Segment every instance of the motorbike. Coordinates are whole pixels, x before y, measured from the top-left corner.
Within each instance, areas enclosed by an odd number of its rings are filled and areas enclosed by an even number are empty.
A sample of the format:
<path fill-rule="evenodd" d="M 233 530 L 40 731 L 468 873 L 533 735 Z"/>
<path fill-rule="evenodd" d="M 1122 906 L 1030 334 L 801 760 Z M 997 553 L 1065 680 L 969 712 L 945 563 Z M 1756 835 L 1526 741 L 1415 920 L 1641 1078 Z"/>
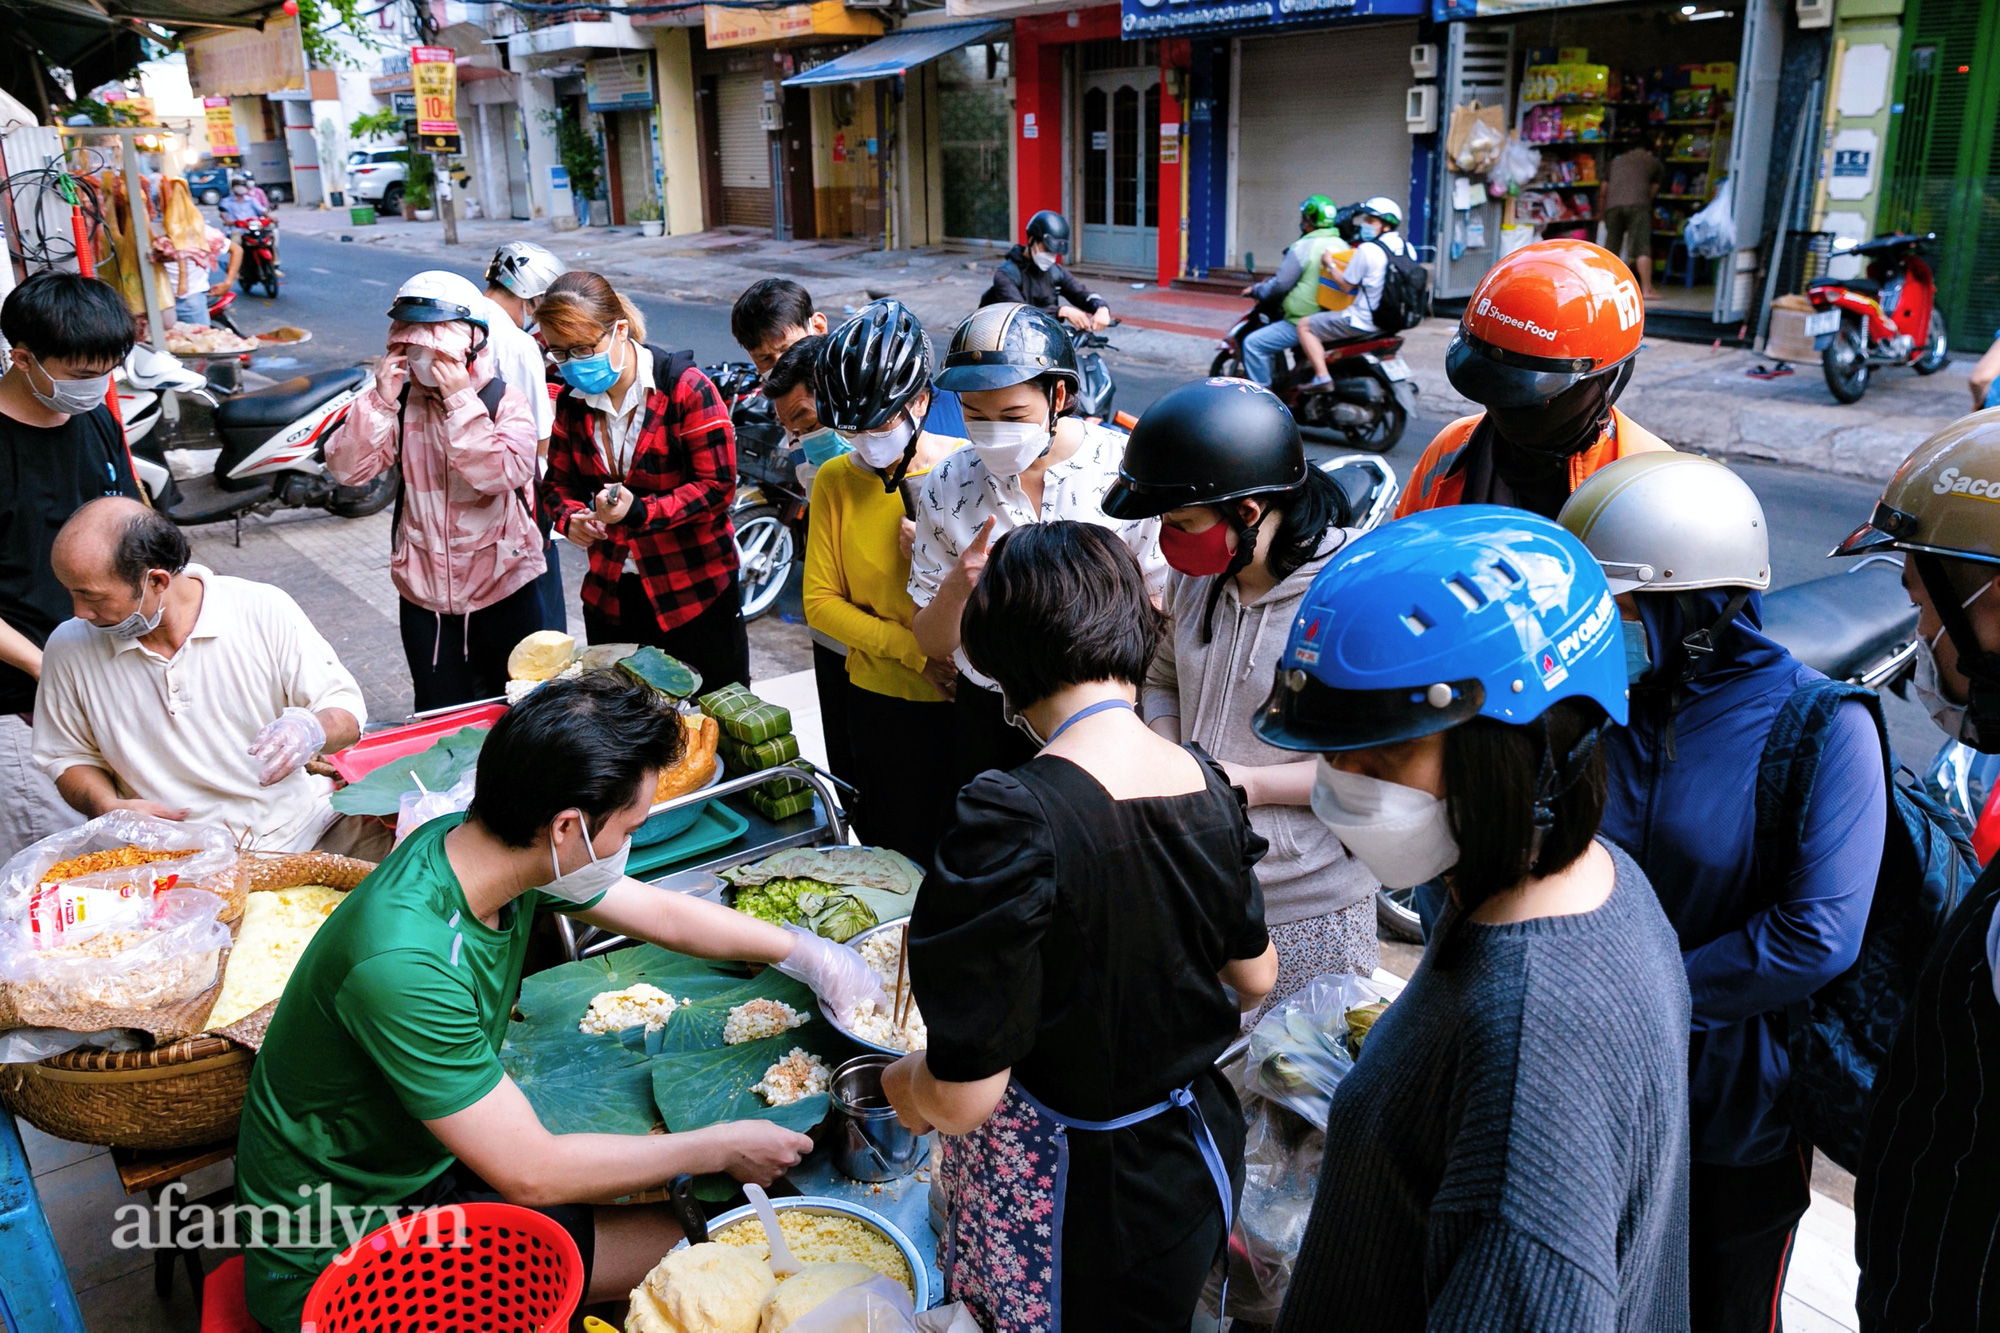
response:
<path fill-rule="evenodd" d="M 238 281 L 243 292 L 247 295 L 254 284 L 263 286 L 269 298 L 278 297 L 280 281 L 275 253 L 275 225 L 268 216 L 227 222 L 228 226 L 238 232 L 243 255 Z"/>
<path fill-rule="evenodd" d="M 752 363 L 715 364 L 704 369 L 729 409 L 736 440 L 738 486 L 730 509 L 738 556 L 743 618 L 747 621 L 762 616 L 774 606 L 788 584 L 803 547 L 808 496 L 798 482 L 797 457 L 769 399 L 763 395 L 761 377 Z"/>
<path fill-rule="evenodd" d="M 1331 385 L 1307 390 L 1312 373 L 1303 353 L 1293 347 L 1274 359 L 1271 388 L 1292 412 L 1307 442 L 1386 453 L 1395 446 L 1404 433 L 1409 413 L 1415 408 L 1417 387 L 1401 352 L 1403 340 L 1395 335 L 1367 335 L 1325 347 Z M 1218 342 L 1210 376 L 1245 377 L 1242 348 L 1247 336 L 1284 316 L 1278 301 L 1257 302 Z"/>
<path fill-rule="evenodd" d="M 367 517 L 389 506 L 400 489 L 400 468 L 392 467 L 360 486 L 338 486 L 324 465 L 324 447 L 373 376 L 368 366 L 356 366 L 294 377 L 263 389 L 217 399 L 206 378 L 164 353 L 137 346 L 117 374 L 120 405 L 136 476 L 157 508 L 179 526 L 193 526 L 288 508 L 320 508 L 341 517 Z M 208 407 L 211 431 L 189 435 L 185 421 L 172 441 L 159 428 L 162 394 L 172 390 Z"/>
<path fill-rule="evenodd" d="M 1835 400 L 1847 405 L 1863 397 L 1875 368 L 1907 365 L 1920 375 L 1932 375 L 1949 362 L 1945 317 L 1936 304 L 1936 279 L 1922 256 L 1938 240 L 1935 232 L 1918 235 L 1898 233 L 1878 237 L 1840 253 L 1862 256 L 1867 260 L 1866 277 L 1845 278 L 1821 277 L 1810 281 L 1805 294 L 1815 310 L 1806 320 L 1805 331 L 1820 346 L 1824 379 Z"/>
<path fill-rule="evenodd" d="M 1087 418 L 1100 421 L 1112 418 L 1116 386 L 1099 349 L 1116 350 L 1103 332 L 1066 326 L 1074 351 L 1080 378 L 1078 401 L 1081 412 Z M 1109 327 L 1117 327 L 1119 321 L 1114 319 Z"/>
<path fill-rule="evenodd" d="M 239 337 L 247 337 L 229 312 L 239 295 L 236 291 L 220 288 L 211 288 L 208 312 L 212 323 L 216 324 Z"/>

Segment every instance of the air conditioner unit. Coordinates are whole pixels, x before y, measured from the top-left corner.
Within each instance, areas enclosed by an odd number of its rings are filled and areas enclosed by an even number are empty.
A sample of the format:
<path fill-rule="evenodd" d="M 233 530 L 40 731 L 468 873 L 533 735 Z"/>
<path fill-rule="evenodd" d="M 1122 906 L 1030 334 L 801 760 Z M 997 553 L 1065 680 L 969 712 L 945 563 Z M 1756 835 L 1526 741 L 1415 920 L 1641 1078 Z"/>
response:
<path fill-rule="evenodd" d="M 1816 29 L 1830 27 L 1833 20 L 1834 0 L 1796 0 L 1796 11 L 1798 26 L 1802 29 Z"/>
<path fill-rule="evenodd" d="M 765 102 L 759 104 L 759 125 L 761 130 L 769 132 L 779 131 L 782 127 L 780 104 L 775 102 Z"/>
<path fill-rule="evenodd" d="M 1433 43 L 1419 43 L 1410 47 L 1410 61 L 1413 77 L 1420 79 L 1436 78 L 1438 73 L 1437 62 L 1438 47 Z"/>
<path fill-rule="evenodd" d="M 1409 87 L 1406 91 L 1406 128 L 1410 134 L 1422 134 L 1435 133 L 1438 127 L 1437 102 L 1438 90 L 1436 84 L 1420 84 Z"/>

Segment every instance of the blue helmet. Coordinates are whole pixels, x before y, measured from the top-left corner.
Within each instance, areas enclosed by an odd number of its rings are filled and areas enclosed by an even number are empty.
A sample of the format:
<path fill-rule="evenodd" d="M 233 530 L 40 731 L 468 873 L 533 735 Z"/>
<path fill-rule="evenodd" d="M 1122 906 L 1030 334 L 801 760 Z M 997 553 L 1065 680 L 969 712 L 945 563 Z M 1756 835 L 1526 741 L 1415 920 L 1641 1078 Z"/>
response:
<path fill-rule="evenodd" d="M 1619 614 L 1599 565 L 1580 542 L 1556 523 L 1527 511 L 1486 505 L 1466 505 L 1421 512 L 1361 536 L 1334 555 L 1315 579 L 1292 626 L 1272 690 L 1253 726 L 1266 743 L 1289 750 L 1327 752 L 1367 748 L 1436 733 L 1481 715 L 1514 725 L 1527 724 L 1564 697 L 1589 698 L 1621 726 L 1627 719 L 1627 676 Z"/>

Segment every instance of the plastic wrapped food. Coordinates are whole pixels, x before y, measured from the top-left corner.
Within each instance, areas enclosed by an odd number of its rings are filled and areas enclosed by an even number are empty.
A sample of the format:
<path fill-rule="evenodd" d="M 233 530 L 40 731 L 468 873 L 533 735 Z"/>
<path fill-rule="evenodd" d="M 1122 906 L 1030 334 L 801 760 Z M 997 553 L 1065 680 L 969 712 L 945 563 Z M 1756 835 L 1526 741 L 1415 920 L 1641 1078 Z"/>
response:
<path fill-rule="evenodd" d="M 1348 1012 L 1382 1000 L 1374 985 L 1348 973 L 1320 976 L 1265 1015 L 1252 1032 L 1249 1050 L 1252 1088 L 1321 1127 L 1326 1125 L 1333 1091 L 1354 1063 L 1347 1022 Z"/>
<path fill-rule="evenodd" d="M 229 898 L 238 887 L 239 859 L 235 843 L 225 830 L 209 826 L 162 820 L 120 809 L 44 839 L 16 854 L 0 870 L 0 919 L 25 923 L 34 904 L 52 882 L 66 888 L 103 891 L 122 896 L 149 896 L 163 887 L 199 888 Z"/>
<path fill-rule="evenodd" d="M 1249 1080 L 1250 1069 L 1240 1060 L 1225 1067 L 1224 1073 L 1238 1092 L 1245 1119 L 1244 1182 L 1228 1252 L 1228 1315 L 1244 1324 L 1274 1325 L 1286 1294 L 1309 1218 L 1325 1151 L 1325 1133 L 1285 1107 L 1257 1094 Z M 1217 1313 L 1220 1280 L 1212 1274 L 1203 1292 L 1202 1305 L 1211 1315 Z"/>
<path fill-rule="evenodd" d="M 158 895 L 140 912 L 116 916 L 97 929 L 79 925 L 57 932 L 38 930 L 27 921 L 0 922 L 0 981 L 6 982 L 13 1008 L 23 1023 L 60 1025 L 95 1011 L 126 1011 L 164 1008 L 195 997 L 216 982 L 220 952 L 231 943 L 228 928 L 218 920 L 224 899 L 199 890 L 177 889 Z"/>

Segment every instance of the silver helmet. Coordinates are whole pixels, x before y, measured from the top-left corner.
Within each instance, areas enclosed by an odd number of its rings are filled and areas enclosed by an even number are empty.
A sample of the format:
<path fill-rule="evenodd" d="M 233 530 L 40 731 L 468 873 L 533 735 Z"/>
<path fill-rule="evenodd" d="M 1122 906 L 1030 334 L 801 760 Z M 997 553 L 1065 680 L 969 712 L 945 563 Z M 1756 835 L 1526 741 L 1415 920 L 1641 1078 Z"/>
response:
<path fill-rule="evenodd" d="M 486 272 L 488 286 L 499 285 L 522 300 L 536 300 L 544 294 L 555 279 L 566 272 L 566 265 L 549 250 L 533 242 L 516 241 L 505 243 L 498 248 Z"/>
<path fill-rule="evenodd" d="M 1756 495 L 1740 477 L 1721 463 L 1693 454 L 1658 451 L 1632 455 L 1608 465 L 1584 481 L 1561 510 L 1558 521 L 1597 557 L 1614 594 L 1637 590 L 1674 591 L 1729 587 L 1767 590 L 1771 581 L 1768 525 Z"/>

